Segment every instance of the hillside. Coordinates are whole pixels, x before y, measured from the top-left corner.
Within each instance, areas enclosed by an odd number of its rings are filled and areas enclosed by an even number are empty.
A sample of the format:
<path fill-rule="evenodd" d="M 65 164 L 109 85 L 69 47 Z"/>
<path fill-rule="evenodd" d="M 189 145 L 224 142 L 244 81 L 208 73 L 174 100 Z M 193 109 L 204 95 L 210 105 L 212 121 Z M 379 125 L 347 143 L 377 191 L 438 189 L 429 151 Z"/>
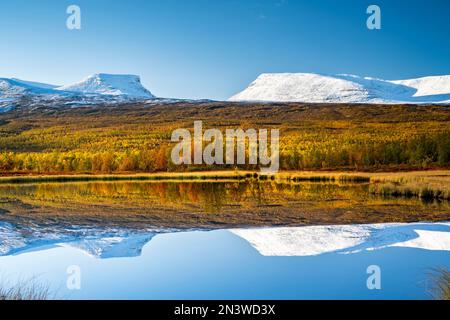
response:
<path fill-rule="evenodd" d="M 281 170 L 385 170 L 447 168 L 450 164 L 450 106 L 403 105 L 289 104 L 265 104 L 210 102 L 190 103 L 186 102 L 162 103 L 152 102 L 78 108 L 45 106 L 36 107 L 32 110 L 25 106 L 0 115 L 0 170 L 5 173 L 91 173 L 180 171 L 204 169 L 224 169 L 224 167 L 186 167 L 174 166 L 170 161 L 171 133 L 174 129 L 187 128 L 192 130 L 194 121 L 202 118 L 205 128 L 279 128 L 281 140 Z M 256 169 L 250 165 L 241 169 Z"/>

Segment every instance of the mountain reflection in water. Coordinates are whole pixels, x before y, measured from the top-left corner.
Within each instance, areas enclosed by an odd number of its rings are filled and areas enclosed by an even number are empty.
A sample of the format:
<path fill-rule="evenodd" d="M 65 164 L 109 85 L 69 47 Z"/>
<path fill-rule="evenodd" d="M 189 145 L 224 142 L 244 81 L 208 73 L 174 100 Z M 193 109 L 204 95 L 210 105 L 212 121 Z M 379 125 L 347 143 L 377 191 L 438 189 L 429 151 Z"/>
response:
<path fill-rule="evenodd" d="M 263 256 L 303 256 L 318 255 L 326 253 L 343 253 L 347 254 L 390 247 L 407 247 L 428 250 L 450 251 L 450 223 L 421 223 L 401 224 L 342 225 L 320 226 L 260 228 L 242 229 L 230 229 L 229 231 L 245 240 L 250 244 Z M 0 257 L 59 246 L 76 248 L 81 250 L 93 257 L 102 259 L 111 258 L 140 256 L 143 247 L 159 234 L 172 233 L 182 231 L 171 229 L 154 229 L 138 230 L 124 229 L 72 227 L 68 228 L 60 227 L 19 227 L 6 223 L 0 223 Z"/>

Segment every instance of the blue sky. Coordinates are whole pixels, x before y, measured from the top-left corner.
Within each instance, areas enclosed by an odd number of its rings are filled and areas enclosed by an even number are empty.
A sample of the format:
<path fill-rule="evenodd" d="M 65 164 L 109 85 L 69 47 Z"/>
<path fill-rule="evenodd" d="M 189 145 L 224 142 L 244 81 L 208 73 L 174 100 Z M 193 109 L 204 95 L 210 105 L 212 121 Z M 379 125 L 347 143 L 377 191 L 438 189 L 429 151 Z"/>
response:
<path fill-rule="evenodd" d="M 403 0 L 344 0 L 340 1 L 330 0 L 125 0 L 15 0 L 0 2 L 0 77 L 13 77 L 57 84 L 66 84 L 77 81 L 94 72 L 139 74 L 145 86 L 158 96 L 165 97 L 225 99 L 244 88 L 262 72 L 286 72 L 349 73 L 391 79 L 398 79 L 450 73 L 450 0 L 409 1 Z M 371 4 L 380 5 L 382 13 L 382 29 L 370 31 L 366 27 L 366 8 Z M 66 26 L 66 8 L 72 4 L 80 5 L 82 13 L 82 30 L 68 30 Z"/>

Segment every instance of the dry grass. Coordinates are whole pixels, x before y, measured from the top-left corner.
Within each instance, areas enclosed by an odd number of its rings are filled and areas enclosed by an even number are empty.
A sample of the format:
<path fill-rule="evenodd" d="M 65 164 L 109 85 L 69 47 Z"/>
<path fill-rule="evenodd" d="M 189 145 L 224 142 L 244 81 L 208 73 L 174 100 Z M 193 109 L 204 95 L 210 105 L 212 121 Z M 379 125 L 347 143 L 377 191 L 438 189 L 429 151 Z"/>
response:
<path fill-rule="evenodd" d="M 39 282 L 34 279 L 20 281 L 14 285 L 4 284 L 0 284 L 0 301 L 3 300 L 46 300 L 50 299 L 51 294 L 48 285 Z"/>
<path fill-rule="evenodd" d="M 450 172 L 441 170 L 439 171 L 409 172 L 403 173 L 379 174 L 371 177 L 371 193 L 384 196 L 405 197 L 418 197 L 424 200 L 450 200 Z"/>
<path fill-rule="evenodd" d="M 437 300 L 450 300 L 450 272 L 445 268 L 438 268 L 440 269 L 435 269 L 430 272 L 431 287 L 429 291 L 432 297 Z"/>
<path fill-rule="evenodd" d="M 170 172 L 157 173 L 139 174 L 102 174 L 96 175 L 80 174 L 66 175 L 68 174 L 57 175 L 13 175 L 0 177 L 0 184 L 15 183 L 57 182 L 98 181 L 153 181 L 200 180 L 241 180 L 252 177 L 254 175 L 249 173 L 240 171 L 214 171 L 208 172 L 188 172 L 184 173 Z"/>

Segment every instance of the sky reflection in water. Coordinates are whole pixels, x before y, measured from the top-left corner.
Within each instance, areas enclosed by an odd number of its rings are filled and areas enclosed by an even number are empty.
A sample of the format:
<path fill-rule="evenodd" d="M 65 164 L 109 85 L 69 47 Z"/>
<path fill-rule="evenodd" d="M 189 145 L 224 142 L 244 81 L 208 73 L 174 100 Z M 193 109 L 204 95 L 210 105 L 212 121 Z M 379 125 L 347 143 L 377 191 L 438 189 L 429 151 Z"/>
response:
<path fill-rule="evenodd" d="M 59 297 L 73 299 L 122 299 L 317 299 L 373 298 L 378 299 L 431 298 L 427 291 L 430 285 L 428 275 L 432 268 L 441 267 L 450 268 L 450 228 L 448 223 L 434 224 L 400 224 L 361 226 L 251 229 L 157 233 L 147 237 L 143 234 L 104 234 L 87 242 L 83 239 L 72 239 L 61 245 L 58 241 L 46 247 L 27 248 L 28 251 L 0 257 L 0 274 L 10 282 L 37 276 L 39 280 L 49 283 Z M 367 266 L 376 264 L 382 269 L 382 289 L 370 291 L 366 288 Z M 67 268 L 71 265 L 80 265 L 82 290 L 71 291 L 66 288 Z"/>

